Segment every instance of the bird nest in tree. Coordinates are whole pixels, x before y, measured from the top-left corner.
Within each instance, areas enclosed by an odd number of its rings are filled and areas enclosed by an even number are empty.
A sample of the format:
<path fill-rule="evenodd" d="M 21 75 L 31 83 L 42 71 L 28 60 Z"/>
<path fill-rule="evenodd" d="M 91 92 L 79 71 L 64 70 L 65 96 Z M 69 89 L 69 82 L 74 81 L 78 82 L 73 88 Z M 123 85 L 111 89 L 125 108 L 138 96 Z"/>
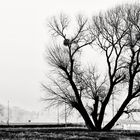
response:
<path fill-rule="evenodd" d="M 69 39 L 65 39 L 63 43 L 65 46 L 69 46 L 70 42 L 70 40 Z"/>

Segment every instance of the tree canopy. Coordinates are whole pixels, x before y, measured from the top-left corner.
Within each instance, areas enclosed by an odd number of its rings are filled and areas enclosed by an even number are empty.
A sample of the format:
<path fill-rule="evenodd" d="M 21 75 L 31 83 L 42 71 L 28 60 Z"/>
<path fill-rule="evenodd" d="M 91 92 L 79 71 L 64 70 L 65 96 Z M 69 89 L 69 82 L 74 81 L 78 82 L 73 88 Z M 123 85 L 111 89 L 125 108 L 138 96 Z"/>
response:
<path fill-rule="evenodd" d="M 110 130 L 115 124 L 122 114 L 129 114 L 133 112 L 134 108 L 133 103 L 140 95 L 140 49 L 140 8 L 139 4 L 127 4 L 118 6 L 105 12 L 92 17 L 92 19 L 89 19 L 81 15 L 77 16 L 75 26 L 76 28 L 69 33 L 68 29 L 70 26 L 70 20 L 66 15 L 62 14 L 58 17 L 53 17 L 48 23 L 52 36 L 61 41 L 53 44 L 55 45 L 47 48 L 47 61 L 53 69 L 52 76 L 51 80 L 52 80 L 51 86 L 44 83 L 42 85 L 46 91 L 47 95 L 46 100 L 52 105 L 65 103 L 72 109 L 76 109 L 80 114 L 84 120 L 87 127 L 92 130 Z M 85 47 L 98 48 L 104 54 L 104 58 L 106 61 L 106 74 L 103 76 L 98 73 L 95 66 L 91 66 L 88 68 L 84 66 L 81 60 L 81 54 Z M 118 97 L 122 100 L 118 108 L 114 113 L 111 119 L 105 124 L 102 124 L 107 116 L 106 114 L 109 107 L 110 102 L 112 102 L 112 98 Z M 114 101 L 114 104 L 117 104 L 117 101 Z M 91 102 L 87 107 L 87 103 Z M 60 38 L 57 37 L 62 37 L 62 41 Z"/>

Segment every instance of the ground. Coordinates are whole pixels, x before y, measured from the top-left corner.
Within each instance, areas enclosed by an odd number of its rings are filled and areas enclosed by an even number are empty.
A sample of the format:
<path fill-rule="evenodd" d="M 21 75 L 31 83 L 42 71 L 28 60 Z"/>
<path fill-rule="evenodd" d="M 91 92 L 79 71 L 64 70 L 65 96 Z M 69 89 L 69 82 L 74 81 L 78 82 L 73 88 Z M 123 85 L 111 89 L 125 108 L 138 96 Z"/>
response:
<path fill-rule="evenodd" d="M 0 139 L 5 140 L 9 140 L 7 139 L 14 140 L 53 140 L 127 140 L 140 140 L 140 131 L 132 131 L 126 130 L 128 131 L 120 130 L 115 130 L 107 132 L 94 132 L 90 131 L 85 128 L 75 127 L 54 127 L 48 128 L 50 127 L 39 127 L 31 128 L 23 127 L 25 128 L 19 127 L 14 128 L 10 127 L 11 128 L 0 128 Z"/>

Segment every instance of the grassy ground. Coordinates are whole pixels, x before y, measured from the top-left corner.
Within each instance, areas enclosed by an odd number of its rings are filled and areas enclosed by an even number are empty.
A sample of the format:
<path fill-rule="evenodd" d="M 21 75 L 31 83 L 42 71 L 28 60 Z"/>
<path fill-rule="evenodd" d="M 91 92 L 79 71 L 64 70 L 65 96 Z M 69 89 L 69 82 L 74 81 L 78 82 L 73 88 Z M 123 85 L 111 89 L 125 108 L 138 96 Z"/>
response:
<path fill-rule="evenodd" d="M 140 132 L 138 131 L 122 131 L 116 130 L 118 131 L 100 132 L 93 132 L 89 131 L 85 128 L 68 128 L 62 127 L 64 128 L 59 128 L 55 127 L 57 128 L 0 128 L 0 140 L 38 140 L 140 140 Z"/>

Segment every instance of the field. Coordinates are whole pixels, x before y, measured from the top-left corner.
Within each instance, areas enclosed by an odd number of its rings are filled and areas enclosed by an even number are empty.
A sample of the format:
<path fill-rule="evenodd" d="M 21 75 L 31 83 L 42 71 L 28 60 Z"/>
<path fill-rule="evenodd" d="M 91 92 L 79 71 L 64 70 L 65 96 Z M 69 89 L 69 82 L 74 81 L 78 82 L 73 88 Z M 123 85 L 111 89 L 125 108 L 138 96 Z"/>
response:
<path fill-rule="evenodd" d="M 8 127 L 4 126 L 6 127 L 0 127 L 0 140 L 40 140 L 140 140 L 140 133 L 139 131 L 135 131 L 115 130 L 117 131 L 113 130 L 108 132 L 92 132 L 83 127 L 62 127 L 64 126 L 59 127 L 55 126 L 51 127 L 47 126 L 40 127 L 36 126 L 15 126 L 17 127 L 13 126 Z"/>

